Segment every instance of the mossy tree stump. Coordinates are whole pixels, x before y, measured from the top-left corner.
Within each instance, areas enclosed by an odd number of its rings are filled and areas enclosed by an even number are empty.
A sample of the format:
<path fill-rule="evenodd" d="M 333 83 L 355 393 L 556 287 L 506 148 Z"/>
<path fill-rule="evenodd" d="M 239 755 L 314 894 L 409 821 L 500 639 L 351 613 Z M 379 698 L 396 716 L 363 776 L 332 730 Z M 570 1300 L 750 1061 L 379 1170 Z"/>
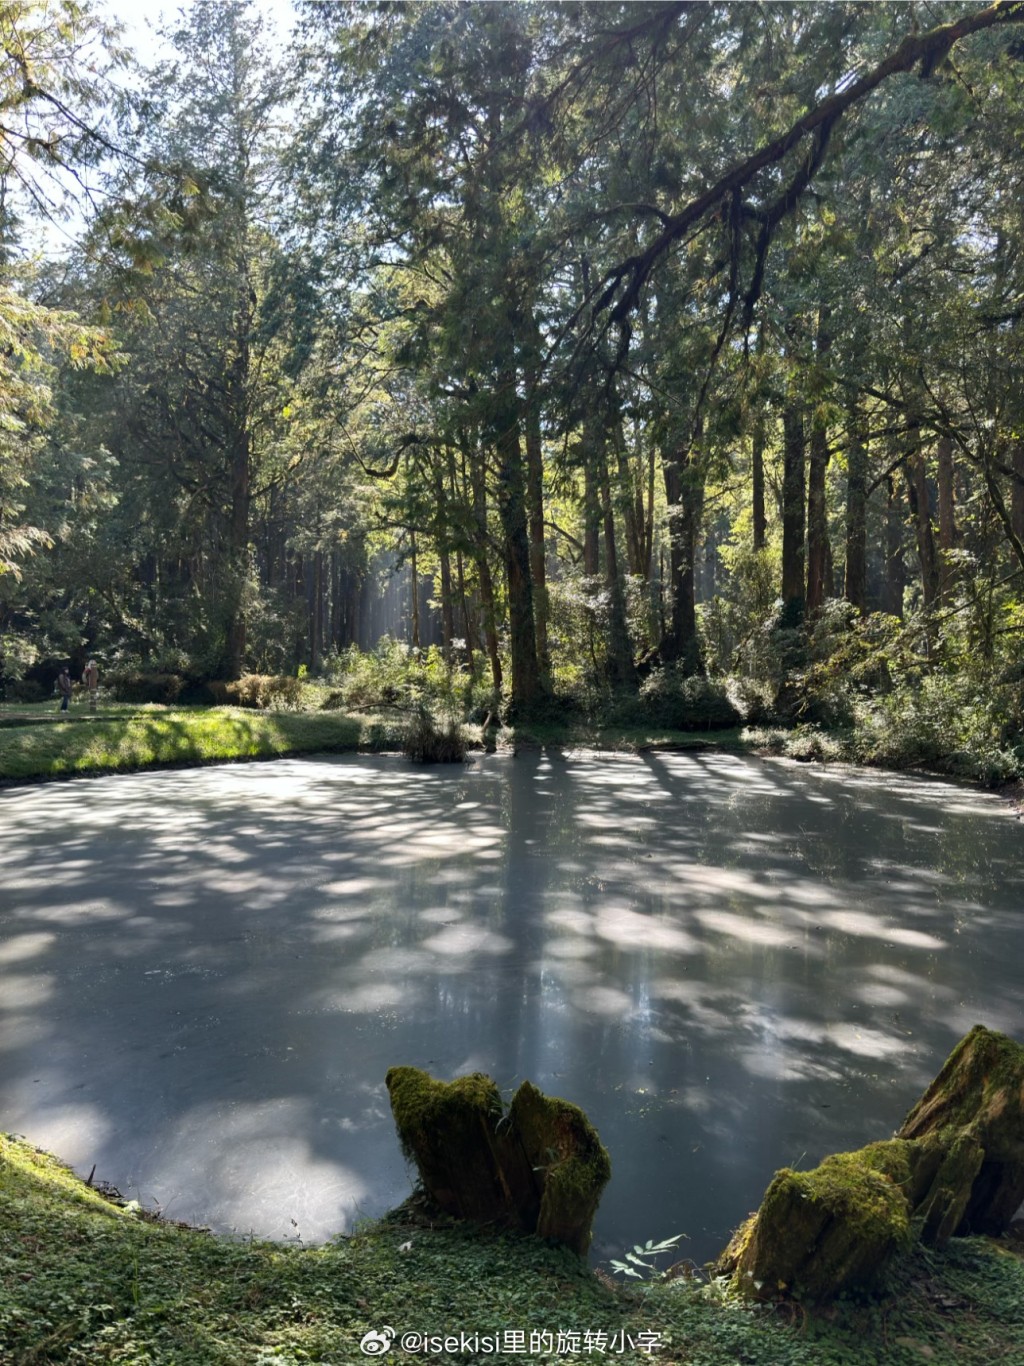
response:
<path fill-rule="evenodd" d="M 866 1287 L 916 1238 L 940 1246 L 955 1233 L 1003 1233 L 1024 1198 L 1024 1046 L 978 1025 L 959 1043 L 930 1087 L 911 1111 L 895 1139 L 827 1158 L 814 1171 L 799 1173 L 784 1169 L 775 1175 L 756 1214 L 739 1229 L 715 1266 L 718 1274 L 732 1276 L 738 1289 L 752 1297 L 773 1298 L 783 1295 L 822 1303 L 850 1289 Z"/>
<path fill-rule="evenodd" d="M 1003 1035 L 976 1025 L 958 1044 L 934 1081 L 906 1118 L 897 1136 L 917 1143 L 940 1145 L 947 1157 L 936 1179 L 937 1190 L 930 1192 L 929 1226 L 935 1228 L 931 1240 L 941 1242 L 952 1233 L 978 1233 L 996 1235 L 1005 1231 L 1024 1199 L 1024 1046 Z"/>
<path fill-rule="evenodd" d="M 445 1084 L 412 1067 L 395 1067 L 387 1072 L 386 1082 L 403 1152 L 416 1164 L 425 1191 L 443 1210 L 457 1217 L 509 1226 L 563 1243 L 583 1256 L 589 1247 L 592 1223 L 602 1192 L 610 1176 L 610 1160 L 585 1112 L 564 1100 L 546 1097 L 528 1081 L 519 1087 L 506 1114 L 495 1082 L 478 1072 Z"/>

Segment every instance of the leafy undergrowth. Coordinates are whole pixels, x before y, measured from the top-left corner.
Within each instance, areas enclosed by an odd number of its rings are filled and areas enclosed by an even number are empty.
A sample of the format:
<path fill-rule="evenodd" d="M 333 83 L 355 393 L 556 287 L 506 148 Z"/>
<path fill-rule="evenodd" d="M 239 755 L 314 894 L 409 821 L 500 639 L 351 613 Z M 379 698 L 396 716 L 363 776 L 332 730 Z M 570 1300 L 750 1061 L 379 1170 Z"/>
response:
<path fill-rule="evenodd" d="M 144 1366 L 283 1366 L 311 1362 L 350 1364 L 367 1359 L 359 1345 L 368 1333 L 397 1335 L 384 1359 L 521 1366 L 561 1363 L 663 1362 L 667 1366 L 875 1366 L 904 1366 L 929 1361 L 945 1366 L 986 1366 L 995 1361 L 1024 1361 L 1024 1263 L 984 1239 L 959 1241 L 943 1256 L 921 1253 L 902 1267 L 883 1302 L 843 1305 L 821 1314 L 745 1307 L 728 1300 L 717 1284 L 682 1278 L 621 1289 L 594 1275 L 577 1258 L 529 1238 L 500 1237 L 461 1226 L 429 1223 L 408 1208 L 320 1249 L 231 1240 L 147 1218 L 103 1200 L 53 1159 L 16 1140 L 0 1137 L 0 1363 L 4 1366 L 113 1362 Z M 401 1344 L 408 1332 L 455 1338 L 448 1347 L 409 1353 Z"/>
<path fill-rule="evenodd" d="M 85 773 L 120 772 L 170 765 L 194 765 L 243 759 L 271 758 L 295 753 L 336 752 L 397 747 L 401 734 L 394 724 L 338 713 L 254 712 L 231 708 L 168 708 L 154 706 L 142 708 L 131 707 L 118 714 L 101 713 L 87 721 L 80 715 L 72 721 L 0 727 L 0 781 L 21 781 Z"/>

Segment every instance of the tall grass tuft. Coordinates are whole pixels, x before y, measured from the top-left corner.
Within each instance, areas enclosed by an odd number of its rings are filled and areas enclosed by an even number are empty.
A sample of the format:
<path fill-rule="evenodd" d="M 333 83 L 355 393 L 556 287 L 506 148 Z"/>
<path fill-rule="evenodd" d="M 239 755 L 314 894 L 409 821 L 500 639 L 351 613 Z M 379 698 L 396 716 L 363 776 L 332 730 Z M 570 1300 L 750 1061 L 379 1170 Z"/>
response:
<path fill-rule="evenodd" d="M 419 706 L 403 743 L 403 750 L 414 763 L 460 763 L 465 761 L 468 747 L 460 721 L 452 714 L 439 723 L 425 707 Z"/>

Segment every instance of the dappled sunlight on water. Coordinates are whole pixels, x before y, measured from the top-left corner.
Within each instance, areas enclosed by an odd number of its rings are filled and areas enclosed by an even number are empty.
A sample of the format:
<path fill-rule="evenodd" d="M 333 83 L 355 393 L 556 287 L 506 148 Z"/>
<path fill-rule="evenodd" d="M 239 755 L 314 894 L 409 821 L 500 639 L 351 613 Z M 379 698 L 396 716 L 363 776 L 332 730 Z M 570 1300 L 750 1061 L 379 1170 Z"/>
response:
<path fill-rule="evenodd" d="M 709 754 L 567 755 L 554 750 L 417 770 L 396 758 L 354 756 L 88 780 L 0 793 L 0 1127 L 17 1131 L 176 1215 L 241 1230 L 318 1240 L 403 1197 L 409 1180 L 394 1138 L 383 1079 L 389 1065 L 408 1062 L 445 1077 L 480 1068 L 508 1089 L 526 1077 L 585 1106 L 613 1155 L 614 1177 L 598 1217 L 600 1251 L 685 1230 L 691 1255 L 711 1255 L 759 1196 L 774 1169 L 890 1134 L 959 1036 L 976 1021 L 1024 1036 L 1018 953 L 1024 879 L 1019 826 L 1001 799 L 933 780 Z"/>

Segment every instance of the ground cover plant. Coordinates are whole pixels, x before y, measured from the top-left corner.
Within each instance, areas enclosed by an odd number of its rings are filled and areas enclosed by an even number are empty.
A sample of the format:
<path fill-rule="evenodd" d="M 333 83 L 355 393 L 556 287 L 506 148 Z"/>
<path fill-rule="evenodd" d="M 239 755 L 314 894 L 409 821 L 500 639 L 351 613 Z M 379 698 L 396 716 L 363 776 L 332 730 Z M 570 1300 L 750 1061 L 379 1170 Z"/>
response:
<path fill-rule="evenodd" d="M 257 713 L 230 708 L 167 708 L 156 705 L 144 707 L 105 707 L 93 714 L 82 712 L 67 720 L 49 710 L 25 716 L 22 707 L 0 716 L 0 781 L 12 782 L 102 772 L 123 772 L 170 765 L 187 765 L 275 757 L 296 753 L 349 751 L 361 748 L 379 748 L 397 745 L 397 738 L 381 720 L 330 713 Z"/>
<path fill-rule="evenodd" d="M 484 1355 L 458 1343 L 429 1357 L 405 1355 L 398 1342 L 386 1359 L 538 1366 L 550 1362 L 661 1362 L 671 1366 L 864 1366 L 979 1365 L 1024 1359 L 1024 1264 L 1010 1247 L 979 1239 L 955 1240 L 944 1254 L 919 1254 L 902 1266 L 877 1300 L 840 1303 L 828 1312 L 745 1308 L 683 1263 L 673 1275 L 622 1286 L 568 1253 L 531 1238 L 516 1238 L 454 1224 L 411 1205 L 319 1249 L 225 1238 L 145 1217 L 136 1207 L 113 1205 L 50 1157 L 9 1136 L 0 1138 L 0 1364 L 4 1366 L 113 1362 L 144 1366 L 292 1366 L 313 1361 L 345 1366 L 366 1358 L 358 1346 L 367 1333 L 480 1335 L 510 1346 Z M 551 1334 L 530 1351 L 530 1333 Z M 560 1329 L 563 1351 L 554 1355 Z"/>

